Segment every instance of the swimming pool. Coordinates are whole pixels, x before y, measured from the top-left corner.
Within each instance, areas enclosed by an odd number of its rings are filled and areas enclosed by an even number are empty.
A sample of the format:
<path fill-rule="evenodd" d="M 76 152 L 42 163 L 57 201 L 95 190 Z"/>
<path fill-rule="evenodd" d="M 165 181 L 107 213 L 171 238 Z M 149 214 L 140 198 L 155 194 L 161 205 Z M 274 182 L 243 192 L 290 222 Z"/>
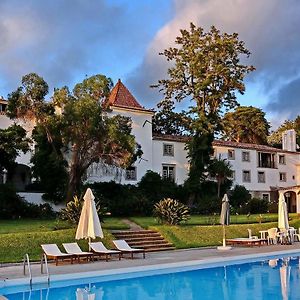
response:
<path fill-rule="evenodd" d="M 33 290 L 29 292 L 28 287 L 22 292 L 18 287 L 18 291 L 8 290 L 2 289 L 7 299 L 12 300 L 18 299 L 35 300 L 116 300 L 187 300 L 226 299 L 231 300 L 240 299 L 244 300 L 249 299 L 300 299 L 300 253 L 292 256 L 277 256 L 257 259 L 251 262 L 232 262 L 228 265 L 210 267 L 206 266 L 200 269 L 190 270 L 184 270 L 180 268 L 169 270 L 158 270 L 150 272 L 140 272 L 122 276 L 116 279 L 108 278 L 91 278 L 79 280 L 73 280 L 51 283 L 49 287 L 45 285 L 34 286 Z"/>

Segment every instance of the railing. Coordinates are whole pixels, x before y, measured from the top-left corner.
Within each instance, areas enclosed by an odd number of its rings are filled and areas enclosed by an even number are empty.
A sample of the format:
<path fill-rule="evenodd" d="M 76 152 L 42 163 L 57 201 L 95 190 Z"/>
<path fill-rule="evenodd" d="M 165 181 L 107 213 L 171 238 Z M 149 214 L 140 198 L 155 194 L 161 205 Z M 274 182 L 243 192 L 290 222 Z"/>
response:
<path fill-rule="evenodd" d="M 29 277 L 30 287 L 32 287 L 32 275 L 30 263 L 29 256 L 28 254 L 25 254 L 23 260 L 23 274 L 26 275 L 26 262 L 27 262 Z"/>
<path fill-rule="evenodd" d="M 45 254 L 43 254 L 41 260 L 41 274 L 44 274 L 43 266 L 45 261 L 45 265 L 47 277 L 48 285 L 50 282 L 50 275 L 48 266 L 47 257 Z"/>

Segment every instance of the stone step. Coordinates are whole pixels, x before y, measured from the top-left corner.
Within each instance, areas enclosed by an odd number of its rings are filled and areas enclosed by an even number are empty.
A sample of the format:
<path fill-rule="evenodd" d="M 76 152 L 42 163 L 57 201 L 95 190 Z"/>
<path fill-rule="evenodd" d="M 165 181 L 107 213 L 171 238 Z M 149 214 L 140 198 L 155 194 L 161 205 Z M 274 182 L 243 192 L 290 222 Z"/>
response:
<path fill-rule="evenodd" d="M 126 240 L 126 241 L 129 245 L 139 247 L 137 246 L 151 245 L 155 244 L 156 245 L 165 244 L 169 242 L 165 242 L 167 241 L 163 239 L 161 240 L 155 240 L 157 241 L 150 240 L 146 240 L 135 242 L 134 240 L 134 242 Z"/>
<path fill-rule="evenodd" d="M 123 230 L 125 231 L 117 230 L 112 230 L 112 233 L 115 234 L 132 234 L 130 235 L 145 234 L 153 233 L 157 234 L 157 232 L 152 230 Z"/>
<path fill-rule="evenodd" d="M 148 236 L 146 237 L 134 237 L 126 238 L 126 241 L 129 242 L 138 242 L 147 240 L 148 241 L 160 241 L 165 239 L 161 236 Z"/>
<path fill-rule="evenodd" d="M 174 250 L 176 248 L 175 247 L 161 236 L 161 234 L 155 231 L 151 230 L 143 230 L 131 231 L 125 230 L 127 231 L 112 231 L 112 233 L 116 239 L 122 239 L 126 241 L 131 247 L 136 248 L 143 248 L 147 252 Z"/>
<path fill-rule="evenodd" d="M 114 236 L 118 237 L 122 238 L 120 237 L 126 238 L 141 237 L 145 237 L 152 236 L 150 237 L 158 236 L 156 237 L 161 236 L 159 233 L 141 233 L 135 234 L 123 233 L 125 234 L 119 233 L 113 233 Z"/>

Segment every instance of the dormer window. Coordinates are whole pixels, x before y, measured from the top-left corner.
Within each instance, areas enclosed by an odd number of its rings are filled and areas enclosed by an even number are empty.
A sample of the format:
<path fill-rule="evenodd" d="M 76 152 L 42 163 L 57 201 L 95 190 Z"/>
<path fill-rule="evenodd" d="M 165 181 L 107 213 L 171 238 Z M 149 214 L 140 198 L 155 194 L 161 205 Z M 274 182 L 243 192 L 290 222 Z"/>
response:
<path fill-rule="evenodd" d="M 163 144 L 163 156 L 174 156 L 174 145 L 172 144 Z"/>

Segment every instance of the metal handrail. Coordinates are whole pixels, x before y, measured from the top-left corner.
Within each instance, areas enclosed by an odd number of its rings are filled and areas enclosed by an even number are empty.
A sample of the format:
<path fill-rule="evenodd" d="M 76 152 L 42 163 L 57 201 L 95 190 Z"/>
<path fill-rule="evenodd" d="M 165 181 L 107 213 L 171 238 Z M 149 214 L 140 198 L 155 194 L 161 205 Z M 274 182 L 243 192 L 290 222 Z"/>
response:
<path fill-rule="evenodd" d="M 32 287 L 32 275 L 30 261 L 29 256 L 27 253 L 24 255 L 23 262 L 23 274 L 26 275 L 26 262 L 27 262 L 29 277 L 30 287 Z"/>
<path fill-rule="evenodd" d="M 45 261 L 45 264 L 46 270 L 48 285 L 50 282 L 50 275 L 48 265 L 47 256 L 44 254 L 43 253 L 41 260 L 41 274 L 44 274 L 43 265 Z"/>

